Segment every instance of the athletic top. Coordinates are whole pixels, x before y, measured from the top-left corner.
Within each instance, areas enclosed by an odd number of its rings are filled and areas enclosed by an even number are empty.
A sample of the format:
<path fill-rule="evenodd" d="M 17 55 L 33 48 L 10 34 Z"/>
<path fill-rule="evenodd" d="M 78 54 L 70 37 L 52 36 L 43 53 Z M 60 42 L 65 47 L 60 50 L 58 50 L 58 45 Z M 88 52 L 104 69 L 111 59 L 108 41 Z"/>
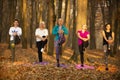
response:
<path fill-rule="evenodd" d="M 21 36 L 22 34 L 22 29 L 19 27 L 10 27 L 9 31 L 10 39 L 10 40 L 14 40 L 14 36 L 13 33 L 16 32 L 18 36 Z"/>
<path fill-rule="evenodd" d="M 107 39 L 112 38 L 112 31 L 108 32 L 105 31 L 107 30 L 104 30 L 105 34 L 105 35 Z M 103 37 L 103 45 L 107 45 L 108 43 Z"/>
<path fill-rule="evenodd" d="M 87 38 L 87 36 L 89 33 L 90 32 L 86 31 L 83 33 L 81 29 L 79 32 L 78 30 L 79 35 L 83 38 Z M 83 39 L 82 41 L 79 37 L 78 40 L 78 45 L 81 45 L 83 43 Z"/>
<path fill-rule="evenodd" d="M 35 34 L 37 37 L 37 35 L 41 37 L 46 36 L 48 36 L 48 30 L 46 29 L 41 30 L 40 28 L 37 28 L 35 32 Z M 36 37 L 36 38 L 37 43 L 39 41 L 41 41 L 41 39 Z"/>

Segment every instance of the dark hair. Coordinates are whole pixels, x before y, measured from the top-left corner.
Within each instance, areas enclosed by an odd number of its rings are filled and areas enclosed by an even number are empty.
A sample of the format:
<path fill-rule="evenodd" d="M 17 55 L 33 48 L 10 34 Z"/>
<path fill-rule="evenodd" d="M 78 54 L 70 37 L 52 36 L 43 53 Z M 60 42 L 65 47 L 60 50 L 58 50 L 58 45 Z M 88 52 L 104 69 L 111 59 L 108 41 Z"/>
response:
<path fill-rule="evenodd" d="M 19 26 L 19 20 L 18 19 L 14 19 L 14 21 L 12 25 L 14 26 L 14 22 L 17 21 Z"/>
<path fill-rule="evenodd" d="M 106 30 L 107 25 L 110 25 L 110 32 L 111 30 L 111 25 L 112 24 L 109 23 L 105 24 L 104 30 Z"/>
<path fill-rule="evenodd" d="M 14 19 L 15 22 L 16 20 L 19 24 L 19 20 L 18 19 Z"/>

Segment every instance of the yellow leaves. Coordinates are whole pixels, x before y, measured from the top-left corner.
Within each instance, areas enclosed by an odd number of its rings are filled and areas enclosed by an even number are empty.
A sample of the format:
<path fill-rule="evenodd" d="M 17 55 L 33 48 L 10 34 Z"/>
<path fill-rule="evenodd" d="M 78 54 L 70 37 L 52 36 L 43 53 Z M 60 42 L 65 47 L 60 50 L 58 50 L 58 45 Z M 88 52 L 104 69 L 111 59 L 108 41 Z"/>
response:
<path fill-rule="evenodd" d="M 105 70 L 104 59 L 102 58 L 104 54 L 101 52 L 97 50 L 89 51 L 87 50 L 85 53 L 85 65 L 87 65 L 95 67 L 95 69 L 86 69 L 82 70 L 80 69 L 76 69 L 75 65 L 78 65 L 78 63 L 72 62 L 73 61 L 68 62 L 69 58 L 72 56 L 73 52 L 71 49 L 65 49 L 65 50 L 62 57 L 60 59 L 60 63 L 68 67 L 64 68 L 65 67 L 56 67 L 56 60 L 55 55 L 56 57 L 55 53 L 54 56 L 50 56 L 45 53 L 44 55 L 43 53 L 43 61 L 47 62 L 49 63 L 45 65 L 37 64 L 33 64 L 38 60 L 37 53 L 37 49 L 35 48 L 31 49 L 31 48 L 26 49 L 22 49 L 18 48 L 16 51 L 16 60 L 13 64 L 8 57 L 10 57 L 9 52 L 10 54 L 10 50 L 6 50 L 5 48 L 2 48 L 3 52 L 6 55 L 0 56 L 1 63 L 0 61 L 0 79 L 19 80 L 55 80 L 99 80 L 111 80 L 115 79 L 112 75 L 119 76 L 119 74 L 116 75 L 117 72 L 120 72 L 118 66 L 115 64 L 119 63 L 119 62 L 118 58 L 114 57 L 114 59 L 109 57 L 109 64 L 108 66 L 109 70 L 107 71 Z M 80 63 L 80 59 L 78 59 L 79 61 Z M 90 61 L 93 60 L 93 62 Z M 8 56 L 7 58 L 5 57 Z M 88 58 L 90 59 L 87 59 Z"/>
<path fill-rule="evenodd" d="M 108 72 L 114 73 L 118 71 L 118 70 L 117 66 L 113 65 L 110 65 L 109 63 L 108 68 L 109 68 Z M 105 67 L 106 69 L 105 65 L 100 65 L 102 66 L 97 66 L 99 67 L 95 70 L 97 71 L 106 72 Z"/>

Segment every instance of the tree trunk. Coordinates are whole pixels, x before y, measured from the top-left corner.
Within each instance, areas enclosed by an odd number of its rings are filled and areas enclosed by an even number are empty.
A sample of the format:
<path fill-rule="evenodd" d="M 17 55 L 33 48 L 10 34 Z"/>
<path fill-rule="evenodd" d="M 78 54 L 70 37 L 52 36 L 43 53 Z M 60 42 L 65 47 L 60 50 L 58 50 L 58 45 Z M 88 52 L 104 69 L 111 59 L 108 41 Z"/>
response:
<path fill-rule="evenodd" d="M 10 8 L 10 24 L 13 24 L 15 18 L 16 8 L 17 4 L 17 0 L 12 0 L 12 2 L 11 0 L 9 4 Z"/>
<path fill-rule="evenodd" d="M 42 16 L 43 6 L 43 2 L 42 4 L 43 0 L 41 0 L 39 4 L 39 12 L 38 10 L 39 14 L 39 24 L 42 20 Z"/>
<path fill-rule="evenodd" d="M 30 16 L 31 14 L 30 18 L 31 22 L 30 20 L 30 48 L 32 48 L 33 40 L 33 32 L 34 34 L 33 29 L 33 4 L 34 0 L 31 0 L 31 12 Z"/>
<path fill-rule="evenodd" d="M 72 49 L 75 50 L 75 42 L 77 41 L 76 30 L 77 29 L 76 26 L 76 0 L 75 1 L 73 0 L 73 33 L 72 37 L 73 35 L 72 42 Z"/>
<path fill-rule="evenodd" d="M 77 12 L 76 25 L 77 29 L 76 27 L 77 32 L 81 27 L 84 23 L 85 25 L 87 21 L 87 2 L 89 1 L 85 0 L 84 1 L 82 0 L 77 0 Z M 75 38 L 74 52 L 71 58 L 73 60 L 77 62 L 78 61 L 77 57 L 79 52 L 78 47 L 78 43 L 77 39 L 78 41 L 77 37 L 77 35 Z M 76 35 L 76 31 L 74 34 L 75 35 Z M 75 26 L 74 25 L 74 27 L 75 27 Z"/>
<path fill-rule="evenodd" d="M 71 10 L 70 6 L 71 8 L 70 4 L 70 0 L 68 0 L 67 3 L 67 12 L 66 16 L 65 25 L 68 29 L 69 30 L 72 31 L 72 29 L 70 30 L 70 8 Z M 71 43 L 71 39 L 70 38 L 72 33 L 70 32 L 66 38 L 67 38 L 67 41 L 65 43 L 65 47 L 70 47 Z"/>
<path fill-rule="evenodd" d="M 48 44 L 48 55 L 53 55 L 54 47 L 54 36 L 52 35 L 52 31 L 53 27 L 55 24 L 55 16 L 54 18 L 55 14 L 55 10 L 54 12 L 55 9 L 54 4 L 54 0 L 50 0 L 48 3 L 48 9 L 49 7 L 48 11 L 49 13 L 48 18 L 48 22 L 49 28 L 48 26 L 49 34 L 48 41 L 49 39 Z"/>
<path fill-rule="evenodd" d="M 119 42 L 120 36 L 119 38 L 120 28 L 120 8 L 119 10 L 120 6 L 120 0 L 118 3 L 117 0 L 112 1 L 115 2 L 113 3 L 117 5 L 114 5 L 113 18 L 114 16 L 113 20 L 114 26 L 115 37 L 114 44 L 113 53 L 116 54 L 118 50 L 119 44 L 120 40 Z"/>
<path fill-rule="evenodd" d="M 11 26 L 10 22 L 9 18 L 10 20 L 10 14 L 7 13 L 10 13 L 10 5 L 9 7 L 10 1 L 8 0 L 3 0 L 3 10 L 2 11 L 3 15 L 1 16 L 3 16 L 2 21 L 2 30 L 5 30 L 3 31 L 2 32 L 2 37 L 1 35 L 2 39 L 1 42 L 3 43 L 8 42 L 9 38 L 9 35 L 8 34 L 10 26 Z"/>
<path fill-rule="evenodd" d="M 61 14 L 62 8 L 62 1 L 64 0 L 59 0 L 58 11 L 58 18 L 61 18 Z"/>
<path fill-rule="evenodd" d="M 22 33 L 23 39 L 22 45 L 24 45 L 22 47 L 26 49 L 27 49 L 27 31 L 28 33 L 27 28 L 27 0 L 23 0 L 23 4 L 22 15 L 23 27 L 22 25 L 23 29 L 22 27 L 23 35 Z"/>
<path fill-rule="evenodd" d="M 67 10 L 68 6 L 67 8 L 68 4 L 68 0 L 65 0 L 65 11 L 64 16 L 65 14 L 64 19 L 64 23 L 66 23 L 66 22 Z"/>
<path fill-rule="evenodd" d="M 91 0 L 93 1 L 89 0 L 89 2 L 91 6 L 90 7 L 90 11 L 87 13 L 92 15 L 90 15 L 90 49 L 96 49 L 96 44 L 95 41 L 96 43 L 95 36 L 95 16 L 96 10 L 95 5 L 96 1 L 95 3 L 96 0 Z"/>
<path fill-rule="evenodd" d="M 0 0 L 0 42 L 1 44 L 2 36 L 2 27 L 3 29 L 2 24 L 2 20 L 3 16 L 2 18 L 3 12 L 2 14 L 3 8 L 3 0 Z"/>

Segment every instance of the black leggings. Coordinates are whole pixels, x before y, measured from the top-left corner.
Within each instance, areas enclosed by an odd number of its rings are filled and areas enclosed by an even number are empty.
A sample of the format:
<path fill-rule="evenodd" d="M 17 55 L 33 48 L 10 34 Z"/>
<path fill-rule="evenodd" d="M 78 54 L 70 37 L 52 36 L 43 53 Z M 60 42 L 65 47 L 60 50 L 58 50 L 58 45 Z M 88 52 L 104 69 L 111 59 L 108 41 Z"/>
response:
<path fill-rule="evenodd" d="M 82 66 L 84 63 L 84 51 L 86 47 L 87 49 L 88 45 L 88 41 L 86 42 L 84 42 L 80 45 L 79 46 L 80 58 Z"/>
<path fill-rule="evenodd" d="M 47 44 L 47 40 L 43 41 L 36 42 L 37 45 L 36 45 L 38 49 L 38 56 L 39 62 L 42 62 L 42 54 L 41 49 L 45 47 L 44 46 Z"/>
<path fill-rule="evenodd" d="M 80 58 L 81 64 L 84 64 L 84 54 L 83 49 L 83 45 L 79 45 Z"/>

